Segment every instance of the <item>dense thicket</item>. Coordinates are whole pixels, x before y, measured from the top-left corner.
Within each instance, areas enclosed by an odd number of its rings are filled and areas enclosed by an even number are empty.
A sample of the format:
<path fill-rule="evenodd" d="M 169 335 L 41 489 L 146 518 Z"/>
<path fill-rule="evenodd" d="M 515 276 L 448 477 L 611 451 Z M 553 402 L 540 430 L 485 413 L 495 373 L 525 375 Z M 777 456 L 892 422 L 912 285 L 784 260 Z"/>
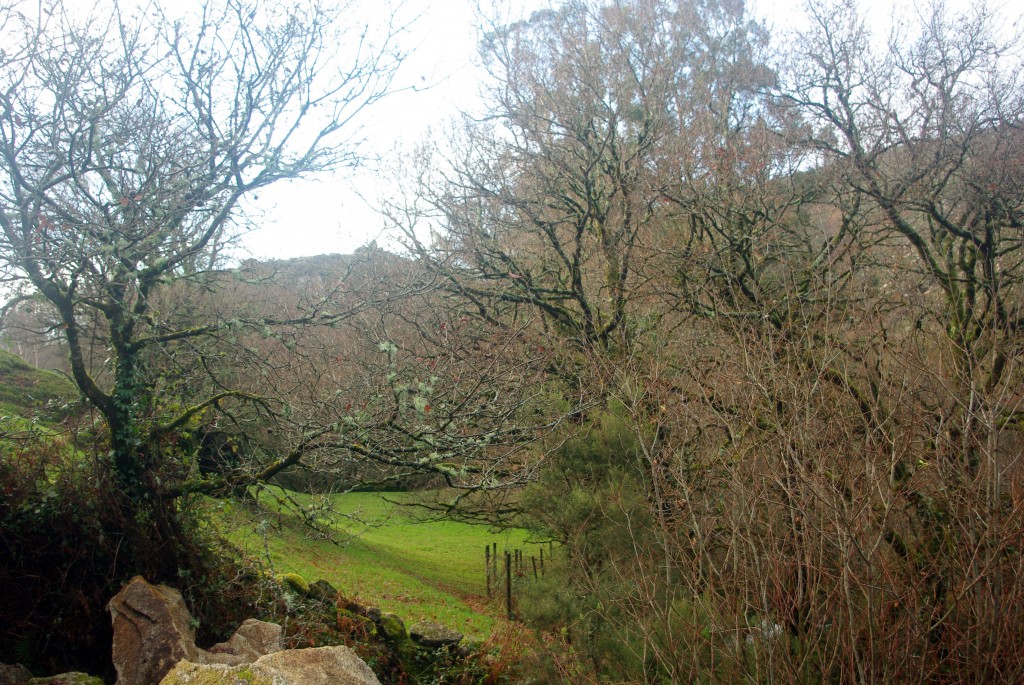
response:
<path fill-rule="evenodd" d="M 494 27 L 482 43 L 489 109 L 457 126 L 452 149 L 424 150 L 417 192 L 391 213 L 414 255 L 468 311 L 501 326 L 515 320 L 552 342 L 551 372 L 592 406 L 582 433 L 560 445 L 522 501 L 525 521 L 562 542 L 570 554 L 564 583 L 536 601 L 536 616 L 565 632 L 592 678 L 611 681 L 978 682 L 1021 679 L 1021 539 L 1021 257 L 1024 198 L 1019 180 L 1024 102 L 1017 42 L 1001 42 L 995 17 L 982 8 L 954 18 L 937 6 L 878 46 L 852 4 L 814 5 L 807 32 L 774 45 L 737 3 L 569 2 L 514 25 Z M 428 244 L 422 222 L 443 226 Z"/>

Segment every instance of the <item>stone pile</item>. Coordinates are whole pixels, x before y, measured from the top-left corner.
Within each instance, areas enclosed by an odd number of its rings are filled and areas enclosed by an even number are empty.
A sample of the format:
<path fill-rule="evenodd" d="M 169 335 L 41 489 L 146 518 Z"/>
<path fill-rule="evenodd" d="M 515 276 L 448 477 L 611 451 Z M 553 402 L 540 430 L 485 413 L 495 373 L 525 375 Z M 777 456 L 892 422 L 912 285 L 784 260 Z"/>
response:
<path fill-rule="evenodd" d="M 252 619 L 246 620 L 228 640 L 204 650 L 195 644 L 195 623 L 179 591 L 163 585 L 152 585 L 137 575 L 108 604 L 113 627 L 112 660 L 117 673 L 116 685 L 234 685 L 239 682 L 254 685 L 381 685 L 374 673 L 351 649 L 341 646 L 285 650 L 281 625 Z M 457 649 L 464 635 L 439 624 L 425 621 L 414 624 L 407 630 L 400 616 L 347 601 L 338 610 L 361 618 L 389 643 L 397 646 L 409 640 L 421 649 Z M 36 679 L 24 666 L 0 664 L 0 685 L 104 685 L 101 679 L 80 673 L 68 673 Z M 323 580 L 308 586 L 299 576 L 281 578 L 282 584 L 293 591 L 333 606 L 340 599 L 339 592 Z"/>
<path fill-rule="evenodd" d="M 239 681 L 280 685 L 315 685 L 330 683 L 342 685 L 379 685 L 379 681 L 365 663 L 347 647 L 328 647 L 313 649 L 284 650 L 282 629 L 279 625 L 251 619 L 244 622 L 230 639 L 205 650 L 195 644 L 194 623 L 179 592 L 166 586 L 154 586 L 137 576 L 108 605 L 114 628 L 112 657 L 118 676 L 117 685 L 177 685 L 185 683 L 201 683 L 205 685 L 231 685 Z"/>

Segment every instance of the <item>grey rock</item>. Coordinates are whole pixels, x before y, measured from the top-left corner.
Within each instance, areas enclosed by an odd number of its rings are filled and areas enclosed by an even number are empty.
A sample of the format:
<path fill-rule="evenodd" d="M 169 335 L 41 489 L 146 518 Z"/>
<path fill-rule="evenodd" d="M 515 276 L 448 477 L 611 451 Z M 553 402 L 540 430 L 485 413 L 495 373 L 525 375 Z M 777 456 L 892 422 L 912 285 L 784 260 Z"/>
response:
<path fill-rule="evenodd" d="M 336 601 L 339 594 L 338 590 L 328 581 L 322 579 L 315 582 L 310 585 L 310 594 L 314 597 L 322 601 L 333 605 Z"/>
<path fill-rule="evenodd" d="M 160 682 L 160 685 L 273 685 L 283 685 L 274 682 L 272 678 L 256 675 L 248 665 L 201 664 L 185 660 L 178 663 L 170 670 Z"/>
<path fill-rule="evenodd" d="M 27 682 L 33 677 L 31 672 L 24 666 L 20 664 L 8 665 L 0 663 L 0 685 L 22 685 Z"/>
<path fill-rule="evenodd" d="M 345 646 L 280 651 L 260 658 L 250 665 L 229 666 L 220 664 L 201 664 L 185 661 L 179 663 L 160 681 L 160 685 L 236 685 L 241 682 L 250 685 L 380 685 L 379 681 L 366 664 L 351 650 Z"/>
<path fill-rule="evenodd" d="M 158 682 L 178 662 L 185 659 L 199 661 L 191 619 L 180 592 L 166 586 L 155 586 L 136 575 L 108 604 L 113 626 L 112 660 L 118 674 L 117 685 L 151 685 Z"/>
<path fill-rule="evenodd" d="M 230 665 L 250 663 L 265 655 L 284 649 L 283 638 L 283 630 L 280 625 L 253 619 L 246 619 L 228 641 L 216 644 L 209 649 L 210 657 L 203 659 L 206 663 L 220 663 Z"/>
<path fill-rule="evenodd" d="M 285 679 L 285 685 L 380 685 L 379 681 L 369 666 L 350 649 L 343 646 L 327 647 L 282 651 L 262 657 L 252 665 L 253 671 L 260 674 L 265 674 Z"/>
<path fill-rule="evenodd" d="M 420 621 L 409 628 L 409 635 L 412 640 L 423 647 L 434 648 L 456 645 L 462 640 L 463 634 L 438 623 L 429 621 Z"/>

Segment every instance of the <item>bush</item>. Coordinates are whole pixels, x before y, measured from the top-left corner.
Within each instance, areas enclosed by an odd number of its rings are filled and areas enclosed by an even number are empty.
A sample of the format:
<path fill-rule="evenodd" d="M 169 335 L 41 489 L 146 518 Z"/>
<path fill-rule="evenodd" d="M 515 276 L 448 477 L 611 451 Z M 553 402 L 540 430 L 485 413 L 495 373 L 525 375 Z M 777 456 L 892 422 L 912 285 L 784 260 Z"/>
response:
<path fill-rule="evenodd" d="M 119 509 L 109 501 L 111 490 L 96 456 L 85 454 L 63 439 L 37 431 L 0 442 L 0 553 L 5 562 L 0 567 L 0 662 L 25 664 L 34 672 L 52 673 L 79 669 L 111 679 L 111 620 L 105 606 L 126 580 L 139 572 L 152 582 L 164 582 L 181 590 L 200 626 L 199 643 L 211 643 L 227 638 L 241 621 L 264 610 L 262 606 L 275 600 L 259 587 L 259 573 L 240 564 L 206 524 L 196 501 L 182 500 L 169 519 L 132 523 L 117 519 Z M 153 525 L 143 566 L 121 553 L 126 532 L 139 525 Z"/>

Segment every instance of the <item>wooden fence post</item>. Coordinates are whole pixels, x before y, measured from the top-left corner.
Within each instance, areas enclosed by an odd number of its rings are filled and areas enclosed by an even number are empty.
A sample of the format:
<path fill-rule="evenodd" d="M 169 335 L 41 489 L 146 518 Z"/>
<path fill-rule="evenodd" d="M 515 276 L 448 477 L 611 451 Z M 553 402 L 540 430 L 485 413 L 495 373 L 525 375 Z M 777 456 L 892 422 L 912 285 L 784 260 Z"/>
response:
<path fill-rule="evenodd" d="M 485 545 L 485 568 L 486 590 L 487 599 L 490 599 L 492 595 L 491 586 L 491 570 L 490 545 Z"/>
<path fill-rule="evenodd" d="M 531 555 L 531 559 L 533 571 L 533 576 L 534 574 L 535 581 L 538 580 L 538 574 L 536 557 Z"/>
<path fill-rule="evenodd" d="M 512 560 L 511 553 L 506 550 L 505 555 L 506 583 L 506 599 L 507 615 L 509 620 L 513 620 L 512 597 L 512 572 L 511 574 Z"/>

